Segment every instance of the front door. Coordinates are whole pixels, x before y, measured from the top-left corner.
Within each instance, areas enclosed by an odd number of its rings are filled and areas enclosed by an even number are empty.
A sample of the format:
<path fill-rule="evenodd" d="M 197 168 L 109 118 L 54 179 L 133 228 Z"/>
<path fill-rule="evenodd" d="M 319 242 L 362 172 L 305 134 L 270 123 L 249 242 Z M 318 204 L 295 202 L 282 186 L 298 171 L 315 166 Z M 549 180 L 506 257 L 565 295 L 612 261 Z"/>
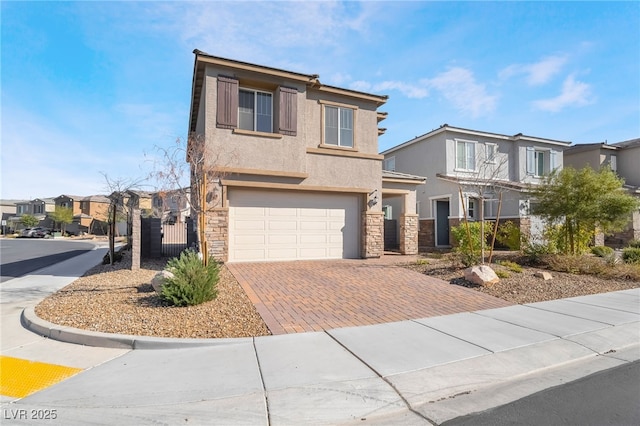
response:
<path fill-rule="evenodd" d="M 436 246 L 446 246 L 450 245 L 449 236 L 449 201 L 436 201 Z"/>

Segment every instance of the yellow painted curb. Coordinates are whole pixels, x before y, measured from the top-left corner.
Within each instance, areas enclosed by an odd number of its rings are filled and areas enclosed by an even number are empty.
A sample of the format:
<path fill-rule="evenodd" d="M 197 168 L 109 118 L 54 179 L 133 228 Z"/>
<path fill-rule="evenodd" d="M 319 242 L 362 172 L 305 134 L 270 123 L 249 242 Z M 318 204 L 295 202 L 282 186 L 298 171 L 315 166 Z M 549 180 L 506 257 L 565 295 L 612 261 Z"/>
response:
<path fill-rule="evenodd" d="M 80 372 L 82 369 L 50 364 L 10 357 L 4 356 L 0 356 L 0 395 L 20 398 L 24 397 L 55 384 Z"/>

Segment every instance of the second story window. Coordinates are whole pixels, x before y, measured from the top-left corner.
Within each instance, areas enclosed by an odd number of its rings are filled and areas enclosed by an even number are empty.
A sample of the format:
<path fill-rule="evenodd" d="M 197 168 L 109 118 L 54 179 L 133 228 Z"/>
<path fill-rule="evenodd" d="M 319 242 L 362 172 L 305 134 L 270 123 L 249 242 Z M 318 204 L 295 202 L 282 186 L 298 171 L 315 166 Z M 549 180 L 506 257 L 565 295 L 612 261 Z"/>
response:
<path fill-rule="evenodd" d="M 462 141 L 458 140 L 456 143 L 456 167 L 457 169 L 474 171 L 476 167 L 475 166 L 475 142 L 469 141 Z"/>
<path fill-rule="evenodd" d="M 353 109 L 334 106 L 324 105 L 324 144 L 329 145 L 333 145 L 343 147 L 353 148 L 354 144 L 354 113 Z"/>
<path fill-rule="evenodd" d="M 265 132 L 272 132 L 273 124 L 272 94 L 270 93 L 245 89 L 239 89 L 239 96 L 238 121 L 238 128 L 245 130 Z"/>
<path fill-rule="evenodd" d="M 527 147 L 526 156 L 526 171 L 528 175 L 539 177 L 543 176 L 547 174 L 558 167 L 557 160 L 557 153 L 554 151 L 537 150 L 532 147 Z"/>
<path fill-rule="evenodd" d="M 383 163 L 383 169 L 389 171 L 394 171 L 396 170 L 395 163 L 395 156 L 391 156 L 393 157 L 386 158 Z"/>
<path fill-rule="evenodd" d="M 42 214 L 43 212 L 43 205 L 39 204 L 37 204 L 33 206 L 34 214 Z"/>
<path fill-rule="evenodd" d="M 497 145 L 492 143 L 487 143 L 486 145 L 485 143 L 486 157 L 486 161 L 489 163 L 495 163 L 496 161 L 497 149 Z"/>
<path fill-rule="evenodd" d="M 610 167 L 612 171 L 617 172 L 617 156 L 612 154 L 610 157 Z"/>

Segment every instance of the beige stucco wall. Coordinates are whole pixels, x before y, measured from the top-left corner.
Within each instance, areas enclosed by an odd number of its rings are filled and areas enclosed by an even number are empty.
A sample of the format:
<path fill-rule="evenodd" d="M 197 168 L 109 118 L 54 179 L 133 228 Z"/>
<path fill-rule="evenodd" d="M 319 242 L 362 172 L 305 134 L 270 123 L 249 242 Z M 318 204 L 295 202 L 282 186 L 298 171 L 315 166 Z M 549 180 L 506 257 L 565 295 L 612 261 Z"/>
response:
<path fill-rule="evenodd" d="M 618 174 L 624 178 L 626 184 L 634 186 L 640 186 L 640 146 L 630 147 L 618 151 L 617 161 L 618 165 Z"/>
<path fill-rule="evenodd" d="M 239 169 L 263 170 L 277 172 L 306 174 L 306 177 L 293 178 L 261 176 L 245 176 L 240 179 L 293 183 L 301 186 L 355 188 L 381 191 L 381 159 L 361 158 L 346 155 L 377 156 L 378 144 L 376 104 L 359 99 L 308 89 L 305 84 L 289 81 L 272 76 L 259 76 L 234 72 L 211 65 L 206 66 L 200 109 L 206 108 L 206 117 L 199 113 L 196 129 L 205 133 L 208 157 L 216 166 Z M 258 133 L 242 134 L 231 129 L 224 129 L 216 127 L 217 87 L 217 74 L 239 78 L 240 86 L 275 91 L 279 85 L 297 88 L 297 136 Z M 356 107 L 354 118 L 354 150 L 335 149 L 322 145 L 322 117 L 323 105 L 320 100 Z M 323 149 L 323 154 L 307 151 Z M 278 107 L 274 99 L 274 114 Z M 372 210 L 381 210 L 379 204 Z"/>

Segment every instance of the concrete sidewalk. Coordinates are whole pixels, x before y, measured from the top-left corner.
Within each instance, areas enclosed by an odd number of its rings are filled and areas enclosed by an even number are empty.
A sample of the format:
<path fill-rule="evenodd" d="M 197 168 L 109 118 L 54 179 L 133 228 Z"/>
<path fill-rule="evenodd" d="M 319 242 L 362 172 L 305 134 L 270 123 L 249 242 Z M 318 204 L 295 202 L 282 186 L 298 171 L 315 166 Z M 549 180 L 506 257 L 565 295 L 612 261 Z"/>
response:
<path fill-rule="evenodd" d="M 56 410 L 55 424 L 174 424 L 188 422 L 192 424 L 438 424 L 453 418 L 507 403 L 540 390 L 583 377 L 591 373 L 640 359 L 640 288 L 618 292 L 421 319 L 316 332 L 236 339 L 190 340 L 112 336 L 50 327 L 25 310 L 25 323 L 49 335 L 76 339 L 77 343 L 120 345 L 120 349 L 87 347 L 42 339 L 46 345 L 34 352 L 44 358 L 48 352 L 97 350 L 101 357 L 93 367 L 55 385 L 21 399 L 3 399 L 3 424 L 25 424 L 29 421 L 7 418 L 15 414 Z M 163 350 L 128 350 L 132 347 Z M 3 315 L 3 343 L 6 320 Z"/>

